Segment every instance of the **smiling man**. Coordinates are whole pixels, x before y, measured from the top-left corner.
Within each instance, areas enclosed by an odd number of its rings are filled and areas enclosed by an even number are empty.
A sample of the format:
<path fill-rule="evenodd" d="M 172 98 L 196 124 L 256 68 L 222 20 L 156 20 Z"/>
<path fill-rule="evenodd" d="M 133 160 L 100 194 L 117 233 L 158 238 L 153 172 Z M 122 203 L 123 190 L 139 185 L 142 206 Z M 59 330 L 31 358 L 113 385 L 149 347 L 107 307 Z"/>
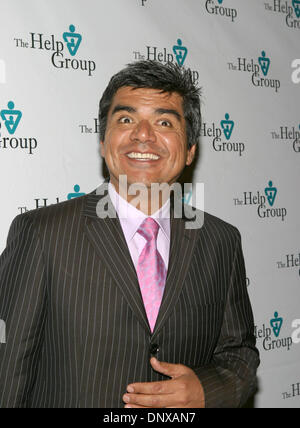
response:
<path fill-rule="evenodd" d="M 108 116 L 107 128 L 104 139 L 101 143 L 101 149 L 110 173 L 110 182 L 118 188 L 119 175 L 123 174 L 127 175 L 128 183 L 143 183 L 149 186 L 153 183 L 161 183 L 165 182 L 171 184 L 177 181 L 185 166 L 191 164 L 195 153 L 196 144 L 188 150 L 186 132 L 186 127 L 181 96 L 177 93 L 166 93 L 159 90 L 144 88 L 121 87 L 116 93 Z"/>
<path fill-rule="evenodd" d="M 153 61 L 139 61 L 131 64 L 112 77 L 100 101 L 100 149 L 109 173 L 108 181 L 92 193 L 66 202 L 25 213 L 16 217 L 11 226 L 6 249 L 0 259 L 0 317 L 6 324 L 6 344 L 0 344 L 0 407 L 142 407 L 169 408 L 240 407 L 255 390 L 258 353 L 255 344 L 253 316 L 248 296 L 240 235 L 236 228 L 205 212 L 202 227 L 186 227 L 190 220 L 180 199 L 181 216 L 176 215 L 176 192 L 159 193 L 153 198 L 153 184 L 169 189 L 177 183 L 185 167 L 193 162 L 199 138 L 201 121 L 199 90 L 194 86 L 191 71 L 171 64 L 164 65 Z M 106 200 L 112 207 L 113 215 L 99 216 L 98 204 Z M 141 189 L 139 204 L 130 188 L 136 185 Z M 123 186 L 121 177 L 127 177 Z"/>
<path fill-rule="evenodd" d="M 127 185 L 141 184 L 150 189 L 153 182 L 161 185 L 166 183 L 170 186 L 177 181 L 186 165 L 190 165 L 194 157 L 196 145 L 191 146 L 188 150 L 185 121 L 181 96 L 177 93 L 166 93 L 159 90 L 144 88 L 120 87 L 114 96 L 108 116 L 107 127 L 104 139 L 101 143 L 101 153 L 104 158 L 110 174 L 110 182 L 120 194 L 119 181 L 120 174 L 126 176 Z M 151 205 L 151 191 L 146 192 L 147 201 L 141 201 L 140 209 L 152 215 L 153 209 Z M 125 193 L 125 197 L 129 203 L 136 196 Z"/>

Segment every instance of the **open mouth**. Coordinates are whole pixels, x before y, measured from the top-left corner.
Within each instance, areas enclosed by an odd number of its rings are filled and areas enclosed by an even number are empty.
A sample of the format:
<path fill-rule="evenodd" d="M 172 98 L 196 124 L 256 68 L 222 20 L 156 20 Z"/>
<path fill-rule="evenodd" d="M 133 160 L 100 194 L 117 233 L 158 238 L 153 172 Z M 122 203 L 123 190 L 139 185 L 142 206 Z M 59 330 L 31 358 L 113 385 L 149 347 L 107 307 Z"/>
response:
<path fill-rule="evenodd" d="M 157 155 L 152 153 L 145 153 L 135 152 L 131 152 L 126 155 L 131 159 L 132 159 L 140 161 L 147 161 L 156 160 L 160 159 L 160 156 Z"/>

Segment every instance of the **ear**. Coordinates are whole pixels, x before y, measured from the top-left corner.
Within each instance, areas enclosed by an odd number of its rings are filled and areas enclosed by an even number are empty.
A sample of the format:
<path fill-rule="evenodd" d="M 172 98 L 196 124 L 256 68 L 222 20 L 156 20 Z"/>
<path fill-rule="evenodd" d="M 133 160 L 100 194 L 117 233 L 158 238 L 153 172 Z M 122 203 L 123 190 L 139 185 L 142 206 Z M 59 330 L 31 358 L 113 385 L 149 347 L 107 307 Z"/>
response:
<path fill-rule="evenodd" d="M 192 162 L 195 156 L 197 145 L 198 144 L 194 144 L 189 150 L 188 148 L 186 160 L 186 165 L 189 166 Z"/>
<path fill-rule="evenodd" d="M 104 142 L 102 141 L 100 141 L 100 153 L 103 158 L 105 158 L 105 149 Z"/>

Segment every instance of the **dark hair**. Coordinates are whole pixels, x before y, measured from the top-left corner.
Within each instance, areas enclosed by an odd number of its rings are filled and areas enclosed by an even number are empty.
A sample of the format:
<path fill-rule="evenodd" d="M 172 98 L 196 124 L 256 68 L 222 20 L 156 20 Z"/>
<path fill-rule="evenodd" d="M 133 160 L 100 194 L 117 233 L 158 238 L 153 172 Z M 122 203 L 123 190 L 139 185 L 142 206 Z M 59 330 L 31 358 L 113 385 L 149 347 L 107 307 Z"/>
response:
<path fill-rule="evenodd" d="M 135 88 L 149 88 L 161 90 L 163 92 L 175 92 L 182 96 L 183 100 L 183 108 L 186 124 L 188 149 L 198 142 L 200 134 L 201 122 L 200 97 L 200 90 L 193 82 L 191 70 L 172 63 L 163 64 L 157 61 L 146 60 L 130 63 L 126 67 L 112 77 L 102 96 L 99 106 L 100 138 L 104 142 L 107 123 L 107 117 L 114 96 L 118 89 L 127 86 Z"/>

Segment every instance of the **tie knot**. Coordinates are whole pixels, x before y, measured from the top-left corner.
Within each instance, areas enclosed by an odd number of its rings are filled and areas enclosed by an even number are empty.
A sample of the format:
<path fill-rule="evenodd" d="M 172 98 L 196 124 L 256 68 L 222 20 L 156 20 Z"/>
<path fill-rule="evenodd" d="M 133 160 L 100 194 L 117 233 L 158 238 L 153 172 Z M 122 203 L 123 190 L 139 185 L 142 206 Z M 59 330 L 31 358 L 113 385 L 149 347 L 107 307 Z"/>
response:
<path fill-rule="evenodd" d="M 153 218 L 149 217 L 148 216 L 142 223 L 137 231 L 140 235 L 141 235 L 148 241 L 154 239 L 156 240 L 158 232 L 160 226 L 158 224 Z"/>

